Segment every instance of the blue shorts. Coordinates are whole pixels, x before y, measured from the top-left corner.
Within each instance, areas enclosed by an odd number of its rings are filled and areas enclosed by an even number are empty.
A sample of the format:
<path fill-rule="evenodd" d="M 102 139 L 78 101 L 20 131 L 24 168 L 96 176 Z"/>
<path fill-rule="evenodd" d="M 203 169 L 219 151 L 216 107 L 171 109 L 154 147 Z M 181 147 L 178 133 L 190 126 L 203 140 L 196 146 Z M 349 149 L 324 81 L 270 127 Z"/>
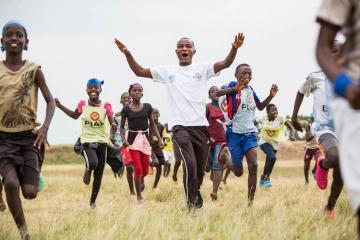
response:
<path fill-rule="evenodd" d="M 210 148 L 209 157 L 209 163 L 213 171 L 222 170 L 223 168 L 223 166 L 219 163 L 218 159 L 219 151 L 220 153 L 221 144 L 217 144 Z"/>
<path fill-rule="evenodd" d="M 230 151 L 231 155 L 232 162 L 234 167 L 241 167 L 244 156 L 249 150 L 253 148 L 258 147 L 257 138 L 257 136 L 255 132 L 248 133 L 244 134 L 236 133 L 232 132 L 231 128 L 228 128 L 226 132 L 226 139 L 229 151 Z"/>

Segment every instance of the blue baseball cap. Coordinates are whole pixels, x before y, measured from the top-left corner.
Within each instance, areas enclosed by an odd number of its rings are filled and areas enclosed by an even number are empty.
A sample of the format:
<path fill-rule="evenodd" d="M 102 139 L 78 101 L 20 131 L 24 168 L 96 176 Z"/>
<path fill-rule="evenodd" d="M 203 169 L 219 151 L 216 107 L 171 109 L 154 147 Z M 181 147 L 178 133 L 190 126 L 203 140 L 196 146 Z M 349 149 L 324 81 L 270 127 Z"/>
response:
<path fill-rule="evenodd" d="M 103 80 L 99 80 L 95 78 L 91 78 L 93 79 L 89 79 L 87 82 L 87 85 L 91 85 L 100 86 L 104 84 L 104 81 Z"/>

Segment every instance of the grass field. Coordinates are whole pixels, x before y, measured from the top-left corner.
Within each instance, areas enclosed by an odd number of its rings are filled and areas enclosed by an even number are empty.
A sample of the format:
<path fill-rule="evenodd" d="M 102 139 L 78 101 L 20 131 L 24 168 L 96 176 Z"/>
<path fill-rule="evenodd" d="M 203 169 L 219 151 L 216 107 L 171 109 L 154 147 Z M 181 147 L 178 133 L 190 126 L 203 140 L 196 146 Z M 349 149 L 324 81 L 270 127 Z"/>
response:
<path fill-rule="evenodd" d="M 125 177 L 116 180 L 107 166 L 102 185 L 97 202 L 97 209 L 91 210 L 89 206 L 89 200 L 91 188 L 82 184 L 83 164 L 56 164 L 56 157 L 49 153 L 49 164 L 43 166 L 43 174 L 45 181 L 45 187 L 35 200 L 23 202 L 30 233 L 34 239 L 192 239 L 348 239 L 356 239 L 356 220 L 353 216 L 345 192 L 342 193 L 336 207 L 337 215 L 335 219 L 329 221 L 323 217 L 323 208 L 330 190 L 320 191 L 312 179 L 307 187 L 304 183 L 302 166 L 303 162 L 300 157 L 289 153 L 287 148 L 283 147 L 281 158 L 277 163 L 272 178 L 274 186 L 270 189 L 257 189 L 254 205 L 251 208 L 247 207 L 247 174 L 239 178 L 230 175 L 227 186 L 222 185 L 218 195 L 218 201 L 213 203 L 210 199 L 211 183 L 207 174 L 202 189 L 205 204 L 203 209 L 191 212 L 187 212 L 181 180 L 178 184 L 173 183 L 171 178 L 161 178 L 158 190 L 152 190 L 151 187 L 154 177 L 150 176 L 146 178 L 146 188 L 143 195 L 145 199 L 144 204 L 139 205 L 134 196 L 130 196 Z M 0 213 L 0 239 L 19 239 L 18 233 L 9 211 Z M 72 153 L 65 148 L 61 157 L 72 158 L 71 162 L 77 162 Z M 261 154 L 259 164 L 259 171 L 262 171 L 263 162 Z"/>

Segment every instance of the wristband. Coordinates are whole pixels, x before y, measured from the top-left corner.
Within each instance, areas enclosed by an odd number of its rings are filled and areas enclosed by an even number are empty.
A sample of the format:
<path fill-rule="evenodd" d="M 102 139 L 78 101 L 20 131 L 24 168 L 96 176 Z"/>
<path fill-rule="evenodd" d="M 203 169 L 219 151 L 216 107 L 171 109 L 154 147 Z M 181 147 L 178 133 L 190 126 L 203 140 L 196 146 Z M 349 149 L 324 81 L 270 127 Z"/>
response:
<path fill-rule="evenodd" d="M 348 87 L 352 82 L 351 78 L 347 75 L 343 73 L 341 73 L 335 78 L 334 85 L 334 92 L 339 96 L 345 98 L 346 90 Z"/>

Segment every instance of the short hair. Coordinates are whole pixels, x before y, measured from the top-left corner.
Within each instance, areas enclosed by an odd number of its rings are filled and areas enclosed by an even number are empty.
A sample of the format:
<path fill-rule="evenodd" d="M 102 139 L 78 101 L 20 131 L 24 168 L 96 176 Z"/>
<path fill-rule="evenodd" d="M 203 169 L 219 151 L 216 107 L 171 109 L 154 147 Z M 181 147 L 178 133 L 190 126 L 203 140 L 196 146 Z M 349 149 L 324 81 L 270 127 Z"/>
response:
<path fill-rule="evenodd" d="M 250 67 L 250 65 L 246 63 L 241 63 L 243 64 L 239 64 L 236 68 L 235 72 L 237 73 L 238 72 L 240 68 L 245 66 Z"/>
<path fill-rule="evenodd" d="M 138 83 L 133 83 L 135 84 L 131 84 L 128 90 L 129 95 L 130 94 L 132 89 L 133 89 L 134 86 L 140 86 L 143 90 L 143 86 L 142 85 Z"/>
<path fill-rule="evenodd" d="M 269 103 L 266 107 L 266 111 L 269 112 L 269 111 L 272 107 L 276 107 L 276 105 L 272 103 Z"/>
<path fill-rule="evenodd" d="M 218 86 L 213 85 L 215 86 L 211 86 L 208 91 L 208 95 L 210 96 L 210 90 L 214 87 L 218 88 L 216 87 Z"/>
<path fill-rule="evenodd" d="M 124 92 L 121 94 L 121 99 L 125 94 L 129 94 L 129 92 Z"/>
<path fill-rule="evenodd" d="M 180 38 L 177 42 L 177 43 L 182 40 L 187 40 L 191 41 L 193 48 L 196 47 L 194 45 L 194 41 L 190 38 L 188 37 L 184 37 Z"/>

